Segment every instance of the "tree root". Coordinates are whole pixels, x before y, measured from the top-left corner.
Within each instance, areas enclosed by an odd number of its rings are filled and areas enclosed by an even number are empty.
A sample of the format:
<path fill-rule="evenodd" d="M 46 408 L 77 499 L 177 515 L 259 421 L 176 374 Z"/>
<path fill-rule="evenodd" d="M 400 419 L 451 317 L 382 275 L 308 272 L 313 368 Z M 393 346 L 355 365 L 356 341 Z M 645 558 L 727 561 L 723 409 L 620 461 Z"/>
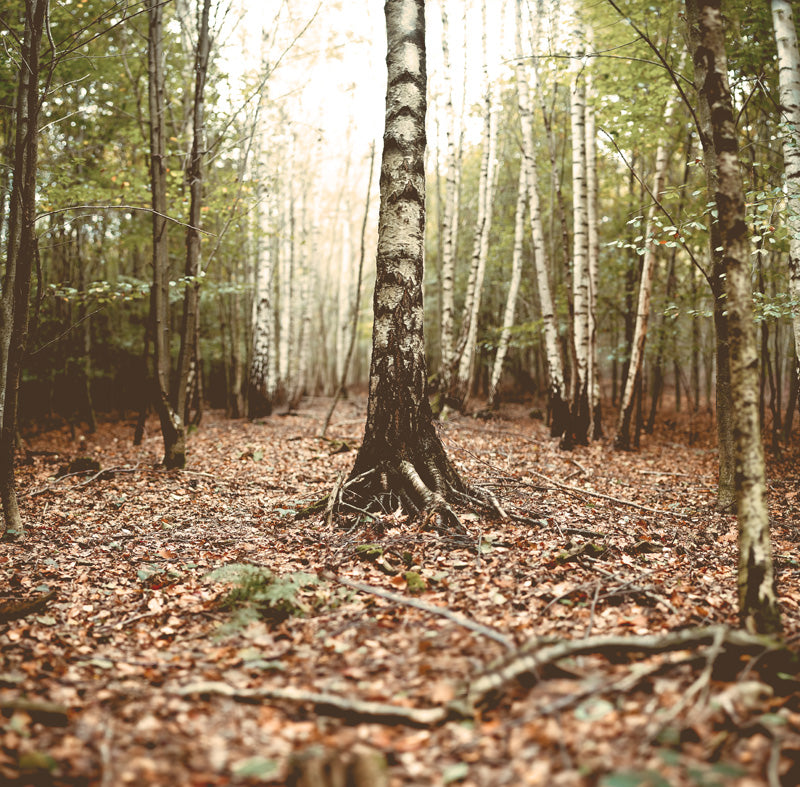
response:
<path fill-rule="evenodd" d="M 293 688 L 237 688 L 224 682 L 203 681 L 172 689 L 178 695 L 219 695 L 245 702 L 272 700 L 313 705 L 319 714 L 346 718 L 350 723 L 369 722 L 391 725 L 398 724 L 431 728 L 452 720 L 473 720 L 477 708 L 493 701 L 509 686 L 527 677 L 538 677 L 543 667 L 582 655 L 599 655 L 616 660 L 637 654 L 648 656 L 706 647 L 706 666 L 689 691 L 691 697 L 706 689 L 715 663 L 724 660 L 725 666 L 736 665 L 739 671 L 744 655 L 759 658 L 769 656 L 782 662 L 778 670 L 773 662 L 769 667 L 769 674 L 800 670 L 800 659 L 781 642 L 720 625 L 674 632 L 664 635 L 620 636 L 601 635 L 580 640 L 548 641 L 533 639 L 507 656 L 503 662 L 491 666 L 478 676 L 466 682 L 454 700 L 434 707 L 415 708 L 385 703 L 363 701 L 332 694 L 311 692 Z M 639 681 L 645 675 L 641 672 L 617 684 L 626 687 Z M 797 689 L 797 681 L 789 681 L 791 692 Z M 358 582 L 351 585 L 360 590 Z"/>

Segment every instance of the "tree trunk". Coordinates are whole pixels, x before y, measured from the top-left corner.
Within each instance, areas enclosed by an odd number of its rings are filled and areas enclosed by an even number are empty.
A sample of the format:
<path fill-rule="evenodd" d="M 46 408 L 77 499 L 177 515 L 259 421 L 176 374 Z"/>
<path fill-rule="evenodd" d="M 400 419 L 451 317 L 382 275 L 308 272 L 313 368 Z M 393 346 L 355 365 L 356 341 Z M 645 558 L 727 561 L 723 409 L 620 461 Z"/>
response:
<path fill-rule="evenodd" d="M 716 421 L 718 441 L 718 455 L 719 475 L 716 508 L 721 511 L 732 511 L 735 503 L 734 480 L 734 441 L 732 421 L 731 378 L 728 327 L 726 316 L 725 266 L 719 217 L 709 217 L 709 252 L 711 264 L 710 274 L 705 272 L 713 297 L 713 316 L 715 329 L 716 391 Z M 711 109 L 706 95 L 696 73 L 695 82 L 698 98 L 696 109 L 699 133 L 708 185 L 708 202 L 714 200 L 717 192 L 718 166 L 712 123 Z M 700 405 L 699 356 L 699 327 L 696 318 L 693 322 L 692 379 L 693 408 L 696 413 Z M 689 25 L 688 46 L 693 59 L 700 44 L 697 24 Z"/>
<path fill-rule="evenodd" d="M 719 0 L 686 0 L 687 20 L 691 29 L 695 82 L 710 111 L 713 145 L 716 155 L 716 181 L 714 187 L 725 270 L 726 312 L 730 350 L 731 390 L 733 406 L 735 450 L 735 485 L 740 548 L 738 572 L 739 610 L 743 626 L 752 632 L 775 633 L 781 628 L 772 564 L 763 449 L 758 419 L 758 368 L 750 275 L 750 250 L 735 120 L 728 80 L 723 24 Z"/>
<path fill-rule="evenodd" d="M 446 8 L 446 2 L 442 2 L 441 11 L 442 23 L 443 72 L 445 81 L 446 99 L 445 117 L 447 146 L 444 206 L 441 229 L 442 240 L 441 273 L 441 308 L 440 331 L 441 356 L 440 363 L 440 390 L 447 392 L 451 385 L 452 379 L 454 344 L 454 279 L 457 232 L 458 226 L 460 163 L 458 159 L 456 139 L 457 130 L 450 76 L 450 64 L 448 34 L 449 29 Z"/>
<path fill-rule="evenodd" d="M 370 164 L 367 187 L 367 193 L 360 236 L 360 249 L 355 292 L 355 299 L 351 319 L 351 327 L 348 347 L 344 362 L 344 367 L 341 373 L 338 386 L 325 419 L 319 436 L 324 439 L 333 413 L 345 387 L 346 379 L 356 342 L 359 316 L 361 304 L 361 289 L 366 248 L 365 247 L 366 232 L 374 171 L 375 153 L 375 145 L 373 141 L 370 151 Z"/>
<path fill-rule="evenodd" d="M 635 325 L 627 376 L 624 384 L 615 440 L 615 448 L 626 450 L 630 448 L 630 431 L 633 408 L 633 396 L 637 380 L 641 375 L 649 319 L 652 285 L 656 267 L 658 243 L 654 237 L 655 231 L 654 221 L 659 210 L 657 203 L 665 186 L 669 160 L 666 140 L 662 140 L 657 149 L 652 194 L 653 201 L 650 206 L 643 241 L 644 251 Z M 664 126 L 669 129 L 676 102 L 674 96 L 667 103 L 664 113 Z"/>
<path fill-rule="evenodd" d="M 29 0 L 25 4 L 24 29 L 16 94 L 13 175 L 6 240 L 7 256 L 0 300 L 0 499 L 3 517 L 3 539 L 20 540 L 25 534 L 17 503 L 14 464 L 20 377 L 28 328 L 28 310 L 33 262 L 39 253 L 34 225 L 38 155 L 38 120 L 41 103 L 40 90 L 40 46 L 47 16 L 48 0 Z"/>
<path fill-rule="evenodd" d="M 590 406 L 589 353 L 589 287 L 587 213 L 585 122 L 585 88 L 582 71 L 576 74 L 571 94 L 572 179 L 573 191 L 573 285 L 572 290 L 574 310 L 573 315 L 573 330 L 575 361 L 570 402 L 570 422 L 563 441 L 564 447 L 588 443 L 591 418 Z"/>
<path fill-rule="evenodd" d="M 399 503 L 411 514 L 424 509 L 440 512 L 449 512 L 446 501 L 464 488 L 462 482 L 447 457 L 435 427 L 428 397 L 423 325 L 423 299 L 422 295 L 425 207 L 425 174 L 424 170 L 426 94 L 424 0 L 387 0 L 385 7 L 388 48 L 387 60 L 388 78 L 384 143 L 381 170 L 381 192 L 375 289 L 373 305 L 374 319 L 367 419 L 364 438 L 346 487 L 345 500 L 359 506 L 394 511 Z"/>
<path fill-rule="evenodd" d="M 523 256 L 523 244 L 524 226 L 527 197 L 525 170 L 521 160 L 518 185 L 518 193 L 515 214 L 515 227 L 511 276 L 503 319 L 502 327 L 489 386 L 487 407 L 491 409 L 496 405 L 497 388 L 502 372 L 503 364 L 507 353 L 512 328 L 514 324 L 516 301 L 518 296 L 521 280 Z"/>
<path fill-rule="evenodd" d="M 489 245 L 489 235 L 491 227 L 493 194 L 495 180 L 496 160 L 497 115 L 493 99 L 493 88 L 489 76 L 486 15 L 486 0 L 483 0 L 481 7 L 484 22 L 483 26 L 484 114 L 481 167 L 479 181 L 478 208 L 471 264 L 463 315 L 456 354 L 457 364 L 456 378 L 450 388 L 448 403 L 462 411 L 469 395 L 474 363 L 480 307 Z"/>
<path fill-rule="evenodd" d="M 800 50 L 789 0 L 772 0 L 771 4 L 778 58 L 779 93 L 780 97 L 786 196 L 787 200 L 786 222 L 789 239 L 789 287 L 792 300 L 795 304 L 792 321 L 796 355 L 800 357 L 800 309 L 797 305 L 800 300 Z M 795 367 L 795 375 L 800 381 L 800 361 Z"/>
<path fill-rule="evenodd" d="M 185 431 L 181 413 L 174 409 L 170 400 L 169 261 L 168 253 L 166 159 L 165 102 L 165 78 L 163 44 L 163 3 L 159 0 L 149 0 L 148 71 L 150 125 L 150 166 L 152 201 L 152 258 L 153 276 L 151 306 L 153 311 L 155 386 L 155 404 L 159 417 L 164 445 L 164 465 L 168 468 L 182 468 L 185 464 Z"/>
<path fill-rule="evenodd" d="M 211 0 L 204 0 L 198 26 L 198 35 L 195 53 L 195 85 L 192 115 L 192 146 L 186 170 L 186 178 L 190 194 L 189 226 L 186 233 L 185 282 L 177 378 L 175 384 L 173 403 L 175 413 L 186 423 L 188 419 L 188 401 L 189 373 L 196 356 L 196 327 L 199 317 L 200 235 L 198 228 L 201 220 L 203 171 L 203 160 L 206 148 L 204 110 L 205 87 L 210 53 L 209 17 Z"/>
<path fill-rule="evenodd" d="M 555 309 L 550 284 L 549 262 L 547 258 L 538 193 L 538 174 L 535 159 L 533 140 L 532 117 L 528 83 L 522 59 L 521 29 L 521 0 L 517 0 L 516 47 L 517 61 L 515 67 L 515 77 L 522 134 L 522 163 L 525 173 L 535 268 L 540 307 L 544 329 L 544 338 L 548 375 L 548 407 L 550 411 L 552 437 L 564 434 L 568 419 L 568 409 Z"/>
<path fill-rule="evenodd" d="M 249 372 L 248 393 L 248 417 L 252 419 L 270 415 L 272 411 L 275 384 L 274 375 L 275 363 L 273 286 L 275 247 L 272 236 L 274 207 L 271 195 L 267 194 L 261 177 L 257 177 L 258 214 L 257 223 L 255 293 L 253 305 L 253 327 L 252 354 Z"/>
<path fill-rule="evenodd" d="M 596 141 L 596 124 L 594 111 L 591 72 L 587 72 L 587 84 L 585 122 L 587 214 L 588 322 L 588 382 L 590 413 L 590 432 L 593 440 L 602 437 L 601 408 L 601 395 L 598 369 L 597 344 L 597 298 L 599 267 L 598 192 L 597 156 Z"/>

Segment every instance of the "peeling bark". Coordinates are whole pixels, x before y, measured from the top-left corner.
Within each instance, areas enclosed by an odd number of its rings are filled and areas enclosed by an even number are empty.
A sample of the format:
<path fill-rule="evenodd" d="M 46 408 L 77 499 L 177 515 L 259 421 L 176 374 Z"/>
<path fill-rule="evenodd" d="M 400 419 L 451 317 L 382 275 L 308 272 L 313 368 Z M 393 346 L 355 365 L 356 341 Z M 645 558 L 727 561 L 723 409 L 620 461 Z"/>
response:
<path fill-rule="evenodd" d="M 781 626 L 772 565 L 764 460 L 758 409 L 758 364 L 749 259 L 750 243 L 745 217 L 745 206 L 734 111 L 728 81 L 724 31 L 719 0 L 687 0 L 687 16 L 695 42 L 692 51 L 696 84 L 709 109 L 716 163 L 715 199 L 717 208 L 725 273 L 726 317 L 729 338 L 735 469 L 734 483 L 739 527 L 739 563 L 738 570 L 739 612 L 743 626 L 752 632 L 770 633 L 779 631 Z"/>

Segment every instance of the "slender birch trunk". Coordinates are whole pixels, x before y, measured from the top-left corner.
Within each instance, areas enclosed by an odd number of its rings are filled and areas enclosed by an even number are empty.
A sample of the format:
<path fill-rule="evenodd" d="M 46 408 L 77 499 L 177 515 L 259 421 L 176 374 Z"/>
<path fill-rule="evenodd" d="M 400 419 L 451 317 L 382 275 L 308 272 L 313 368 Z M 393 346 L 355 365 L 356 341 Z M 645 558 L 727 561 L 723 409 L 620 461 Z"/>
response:
<path fill-rule="evenodd" d="M 602 435 L 601 412 L 601 396 L 598 369 L 597 344 L 597 317 L 596 313 L 599 266 L 598 193 L 597 153 L 596 144 L 596 127 L 591 76 L 589 71 L 586 86 L 587 96 L 585 120 L 586 146 L 587 225 L 588 285 L 588 382 L 590 417 L 590 434 L 592 438 L 598 438 Z"/>
<path fill-rule="evenodd" d="M 286 187 L 288 191 L 284 198 L 281 219 L 281 238 L 279 262 L 278 344 L 277 367 L 277 382 L 278 396 L 281 400 L 285 400 L 289 384 L 291 341 L 293 322 L 293 315 L 294 229 L 295 221 L 291 180 Z"/>
<path fill-rule="evenodd" d="M 575 366 L 572 382 L 569 429 L 564 441 L 565 448 L 575 443 L 584 444 L 589 440 L 590 415 L 589 382 L 589 285 L 586 168 L 585 91 L 583 76 L 579 71 L 575 78 L 571 94 L 572 181 L 573 189 L 573 283 L 572 292 L 574 309 L 573 314 L 573 331 L 575 354 Z"/>
<path fill-rule="evenodd" d="M 716 160 L 715 200 L 718 212 L 724 265 L 734 425 L 735 455 L 735 483 L 739 539 L 738 587 L 740 616 L 743 626 L 753 632 L 776 633 L 781 627 L 772 563 L 763 449 L 758 413 L 758 365 L 750 273 L 750 251 L 735 118 L 728 81 L 724 31 L 719 0 L 686 0 L 687 20 L 691 28 L 695 83 L 709 108 Z"/>
<path fill-rule="evenodd" d="M 787 199 L 786 223 L 789 237 L 789 285 L 791 298 L 795 305 L 793 311 L 793 328 L 796 362 L 795 373 L 800 381 L 800 305 L 800 250 L 800 52 L 791 3 L 787 0 L 772 0 L 771 4 L 778 58 L 778 69 L 785 178 L 785 191 Z"/>
<path fill-rule="evenodd" d="M 275 390 L 275 367 L 273 281 L 275 264 L 274 223 L 274 198 L 267 194 L 262 179 L 257 175 L 257 223 L 256 256 L 253 310 L 253 337 L 248 389 L 248 415 L 251 419 L 271 415 Z"/>
<path fill-rule="evenodd" d="M 483 26 L 482 40 L 484 81 L 484 123 L 481 165 L 479 181 L 478 208 L 470 270 L 464 307 L 464 316 L 461 326 L 456 354 L 458 361 L 456 378 L 450 388 L 449 403 L 462 410 L 468 397 L 475 353 L 479 313 L 488 251 L 492 212 L 492 200 L 495 172 L 497 115 L 494 105 L 493 87 L 489 78 L 486 12 L 486 0 L 483 0 L 481 7 Z"/>
<path fill-rule="evenodd" d="M 533 140 L 532 113 L 528 83 L 523 62 L 521 30 L 522 21 L 521 0 L 516 1 L 516 54 L 515 77 L 522 136 L 522 165 L 525 175 L 536 279 L 544 330 L 544 338 L 548 377 L 548 404 L 551 420 L 551 436 L 563 435 L 568 419 L 568 409 L 555 309 L 550 284 L 549 262 L 547 258 L 538 193 L 538 174 L 536 165 Z"/>
<path fill-rule="evenodd" d="M 454 283 L 456 240 L 458 217 L 458 198 L 459 166 L 456 139 L 457 131 L 453 100 L 452 80 L 450 74 L 451 66 L 449 50 L 449 26 L 446 5 L 446 0 L 442 0 L 441 10 L 442 26 L 443 71 L 445 84 L 446 164 L 445 191 L 441 230 L 442 237 L 441 274 L 441 305 L 440 338 L 441 353 L 440 368 L 440 389 L 448 392 L 451 383 L 454 349 Z"/>
<path fill-rule="evenodd" d="M 516 303 L 520 287 L 522 271 L 525 212 L 527 204 L 527 193 L 525 173 L 525 169 L 521 160 L 518 185 L 517 201 L 515 211 L 515 226 L 511 276 L 504 313 L 502 327 L 490 381 L 487 407 L 492 408 L 496 405 L 497 390 L 509 344 L 512 328 L 514 324 Z"/>
<path fill-rule="evenodd" d="M 654 199 L 649 208 L 643 242 L 644 250 L 633 341 L 631 347 L 627 375 L 623 389 L 615 439 L 615 445 L 618 449 L 627 450 L 631 447 L 630 432 L 635 392 L 638 379 L 641 376 L 650 310 L 652 287 L 657 258 L 658 243 L 653 237 L 655 230 L 654 220 L 659 209 L 655 200 L 659 200 L 665 186 L 669 162 L 669 154 L 665 138 L 659 144 L 657 148 L 652 190 Z M 674 96 L 668 100 L 664 113 L 664 126 L 669 129 L 677 101 Z"/>
<path fill-rule="evenodd" d="M 355 299 L 352 312 L 349 342 L 343 369 L 339 378 L 339 382 L 319 436 L 324 440 L 333 413 L 345 387 L 346 379 L 356 342 L 359 316 L 361 304 L 361 291 L 366 248 L 365 244 L 367 223 L 368 220 L 375 161 L 375 145 L 373 141 L 370 151 L 370 163 L 367 187 L 367 193 L 360 235 L 360 249 L 355 290 Z"/>

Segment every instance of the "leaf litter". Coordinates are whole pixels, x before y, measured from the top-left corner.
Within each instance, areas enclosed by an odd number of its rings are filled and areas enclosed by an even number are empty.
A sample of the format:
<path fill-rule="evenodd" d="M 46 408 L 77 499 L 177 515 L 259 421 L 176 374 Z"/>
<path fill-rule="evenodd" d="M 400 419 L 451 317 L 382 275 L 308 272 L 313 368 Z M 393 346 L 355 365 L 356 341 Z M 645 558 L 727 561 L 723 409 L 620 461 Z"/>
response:
<path fill-rule="evenodd" d="M 24 544 L 1 544 L 2 606 L 19 611 L 0 622 L 0 782 L 12 785 L 209 785 L 294 783 L 316 758 L 331 772 L 354 773 L 364 751 L 379 760 L 370 783 L 398 785 L 788 785 L 800 782 L 800 704 L 791 652 L 800 634 L 800 573 L 797 452 L 769 460 L 774 547 L 788 652 L 754 651 L 734 642 L 736 518 L 714 512 L 715 454 L 710 446 L 669 433 L 646 438 L 639 453 L 613 452 L 605 441 L 563 453 L 541 424 L 510 404 L 491 422 L 457 416 L 439 427 L 448 452 L 465 478 L 500 499 L 508 518 L 475 509 L 458 512 L 469 536 L 439 532 L 401 514 L 296 517 L 298 513 L 330 492 L 351 467 L 363 422 L 364 401 L 353 397 L 339 406 L 330 444 L 316 438 L 328 401 L 313 399 L 301 413 L 245 423 L 210 414 L 190 439 L 186 471 L 159 469 L 161 439 L 153 422 L 141 447 L 131 446 L 131 423 L 105 423 L 82 444 L 65 426 L 26 435 L 27 457 L 19 472 L 21 502 L 30 533 Z M 647 651 L 645 644 L 657 637 L 692 636 L 700 628 L 709 634 L 700 642 Z M 64 476 L 56 474 L 81 453 L 103 468 Z M 472 705 L 468 691 L 491 685 Z"/>

